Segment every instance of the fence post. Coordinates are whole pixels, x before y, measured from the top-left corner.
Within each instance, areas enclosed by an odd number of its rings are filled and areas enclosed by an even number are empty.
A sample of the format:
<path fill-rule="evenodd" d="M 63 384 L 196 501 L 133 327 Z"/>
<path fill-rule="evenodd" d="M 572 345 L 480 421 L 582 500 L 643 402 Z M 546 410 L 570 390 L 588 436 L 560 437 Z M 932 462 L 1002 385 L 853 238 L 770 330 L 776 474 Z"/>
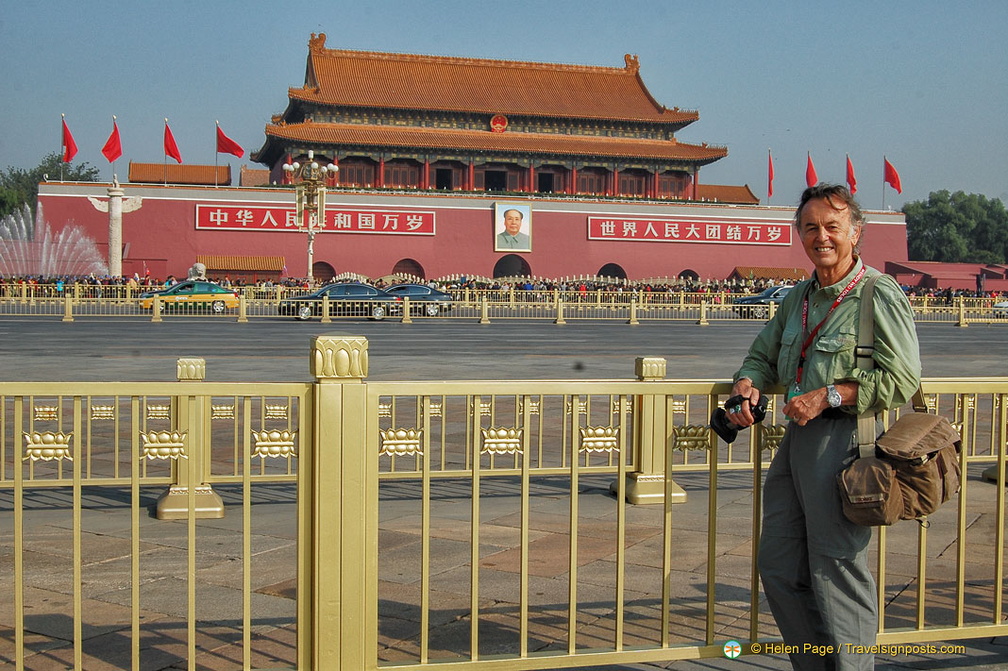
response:
<path fill-rule="evenodd" d="M 238 323 L 248 323 L 247 312 L 247 295 L 244 291 L 239 294 L 239 310 L 237 320 Z"/>
<path fill-rule="evenodd" d="M 151 322 L 162 322 L 162 314 L 163 306 L 160 295 L 154 294 L 152 301 L 152 317 Z"/>
<path fill-rule="evenodd" d="M 957 326 L 964 328 L 969 326 L 968 324 L 965 312 L 965 296 L 958 296 L 958 322 Z"/>
<path fill-rule="evenodd" d="M 311 663 L 299 667 L 325 671 L 355 671 L 375 666 L 377 650 L 377 451 L 368 441 L 370 418 L 367 411 L 367 399 L 368 341 L 362 336 L 331 334 L 312 338 L 310 370 L 315 379 L 310 417 L 310 455 L 301 454 L 304 471 L 299 474 L 299 484 L 310 508 L 301 529 L 311 540 L 301 545 L 312 555 L 298 563 L 310 568 L 306 579 L 311 622 L 304 630 Z"/>
<path fill-rule="evenodd" d="M 662 504 L 665 500 L 666 485 L 665 474 L 666 451 L 672 448 L 672 427 L 668 416 L 671 411 L 665 394 L 639 394 L 633 398 L 635 415 L 633 445 L 638 470 L 626 474 L 625 499 L 632 504 Z M 658 357 L 638 357 L 635 361 L 635 376 L 642 381 L 662 381 L 666 374 L 666 359 Z M 676 482 L 670 482 L 671 503 L 685 503 L 687 494 Z M 610 492 L 618 493 L 618 481 L 610 483 Z"/>
<path fill-rule="evenodd" d="M 321 323 L 331 323 L 332 320 L 330 314 L 330 300 L 328 294 L 324 294 L 322 298 L 321 313 L 322 311 L 321 319 Z"/>
<path fill-rule="evenodd" d="M 704 326 L 708 326 L 709 322 L 707 318 L 707 304 L 705 300 L 701 300 L 700 307 L 700 317 L 698 321 L 697 320 L 697 325 Z"/>
<path fill-rule="evenodd" d="M 489 324 L 490 322 L 488 315 L 488 303 L 486 295 L 482 295 L 481 298 L 481 312 L 480 317 L 479 324 Z"/>
<path fill-rule="evenodd" d="M 63 322 L 74 322 L 72 311 L 73 300 L 74 298 L 73 293 L 69 288 L 64 291 L 64 315 L 62 319 Z"/>
<path fill-rule="evenodd" d="M 195 504 L 194 517 L 199 518 L 224 518 L 224 506 L 221 498 L 204 479 L 209 473 L 211 431 L 210 426 L 211 420 L 208 399 L 200 394 L 180 395 L 177 403 L 175 432 L 187 434 L 184 441 L 186 461 L 183 465 L 177 458 L 173 465 L 174 483 L 156 500 L 155 513 L 156 518 L 162 520 L 187 519 L 189 512 L 189 490 L 193 488 Z M 177 362 L 177 381 L 182 382 L 202 382 L 205 378 L 205 360 L 201 358 L 179 358 Z"/>
<path fill-rule="evenodd" d="M 556 304 L 556 317 L 553 324 L 562 325 L 566 324 L 564 317 L 563 300 L 557 292 L 555 306 Z"/>
<path fill-rule="evenodd" d="M 410 300 L 408 296 L 403 296 L 402 306 L 403 314 L 402 318 L 401 323 L 408 324 L 413 323 L 410 314 Z"/>
<path fill-rule="evenodd" d="M 637 318 L 637 300 L 635 299 L 631 299 L 630 306 L 630 312 L 629 319 L 627 323 L 630 325 L 639 325 L 639 322 Z"/>

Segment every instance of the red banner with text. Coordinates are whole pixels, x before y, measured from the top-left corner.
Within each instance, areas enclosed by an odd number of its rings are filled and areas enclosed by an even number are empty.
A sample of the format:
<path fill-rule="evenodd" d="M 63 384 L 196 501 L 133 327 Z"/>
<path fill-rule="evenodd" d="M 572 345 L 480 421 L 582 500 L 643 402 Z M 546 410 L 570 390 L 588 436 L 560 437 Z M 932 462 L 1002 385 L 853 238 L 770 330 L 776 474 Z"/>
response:
<path fill-rule="evenodd" d="M 728 222 L 651 217 L 645 218 L 588 217 L 588 240 L 644 241 L 648 242 L 749 244 L 790 246 L 792 240 L 792 228 L 789 221 L 746 220 L 735 220 Z"/>
<path fill-rule="evenodd" d="M 394 234 L 411 235 L 435 235 L 435 212 L 409 209 L 390 209 L 359 207 L 327 206 L 324 225 L 317 232 Z M 298 231 L 294 207 L 215 204 L 196 204 L 196 229 L 206 230 L 253 231 Z"/>

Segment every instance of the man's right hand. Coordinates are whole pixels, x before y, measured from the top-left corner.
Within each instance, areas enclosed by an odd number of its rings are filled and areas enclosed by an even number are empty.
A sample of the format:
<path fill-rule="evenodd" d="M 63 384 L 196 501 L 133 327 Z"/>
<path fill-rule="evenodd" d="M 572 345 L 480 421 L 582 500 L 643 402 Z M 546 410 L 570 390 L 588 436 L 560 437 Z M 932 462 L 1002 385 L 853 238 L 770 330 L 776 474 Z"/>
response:
<path fill-rule="evenodd" d="M 743 399 L 742 404 L 726 408 L 726 418 L 733 424 L 741 428 L 749 427 L 756 422 L 751 412 L 751 408 L 759 401 L 760 393 L 749 378 L 740 378 L 733 386 L 731 396 L 741 396 Z"/>

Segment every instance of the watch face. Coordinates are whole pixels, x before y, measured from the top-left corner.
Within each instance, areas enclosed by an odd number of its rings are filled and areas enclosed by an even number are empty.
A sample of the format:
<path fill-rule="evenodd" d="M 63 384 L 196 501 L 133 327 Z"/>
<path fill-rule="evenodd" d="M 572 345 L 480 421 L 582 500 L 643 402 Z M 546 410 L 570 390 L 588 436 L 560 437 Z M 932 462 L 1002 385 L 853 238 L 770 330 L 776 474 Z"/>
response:
<path fill-rule="evenodd" d="M 827 400 L 831 407 L 835 408 L 840 406 L 842 402 L 842 398 L 841 396 L 834 386 L 831 385 L 827 387 Z"/>

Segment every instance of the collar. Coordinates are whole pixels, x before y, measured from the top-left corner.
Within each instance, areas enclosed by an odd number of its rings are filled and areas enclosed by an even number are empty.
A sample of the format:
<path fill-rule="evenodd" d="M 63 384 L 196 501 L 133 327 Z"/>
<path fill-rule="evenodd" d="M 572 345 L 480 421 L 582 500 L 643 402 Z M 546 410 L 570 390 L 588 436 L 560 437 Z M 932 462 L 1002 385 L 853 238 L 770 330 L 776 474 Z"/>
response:
<path fill-rule="evenodd" d="M 834 284 L 823 287 L 819 282 L 817 274 L 813 270 L 812 285 L 813 289 L 825 291 L 828 295 L 837 296 L 847 285 L 860 270 L 864 266 L 863 262 L 859 256 L 854 256 L 855 263 L 849 273 Z"/>

